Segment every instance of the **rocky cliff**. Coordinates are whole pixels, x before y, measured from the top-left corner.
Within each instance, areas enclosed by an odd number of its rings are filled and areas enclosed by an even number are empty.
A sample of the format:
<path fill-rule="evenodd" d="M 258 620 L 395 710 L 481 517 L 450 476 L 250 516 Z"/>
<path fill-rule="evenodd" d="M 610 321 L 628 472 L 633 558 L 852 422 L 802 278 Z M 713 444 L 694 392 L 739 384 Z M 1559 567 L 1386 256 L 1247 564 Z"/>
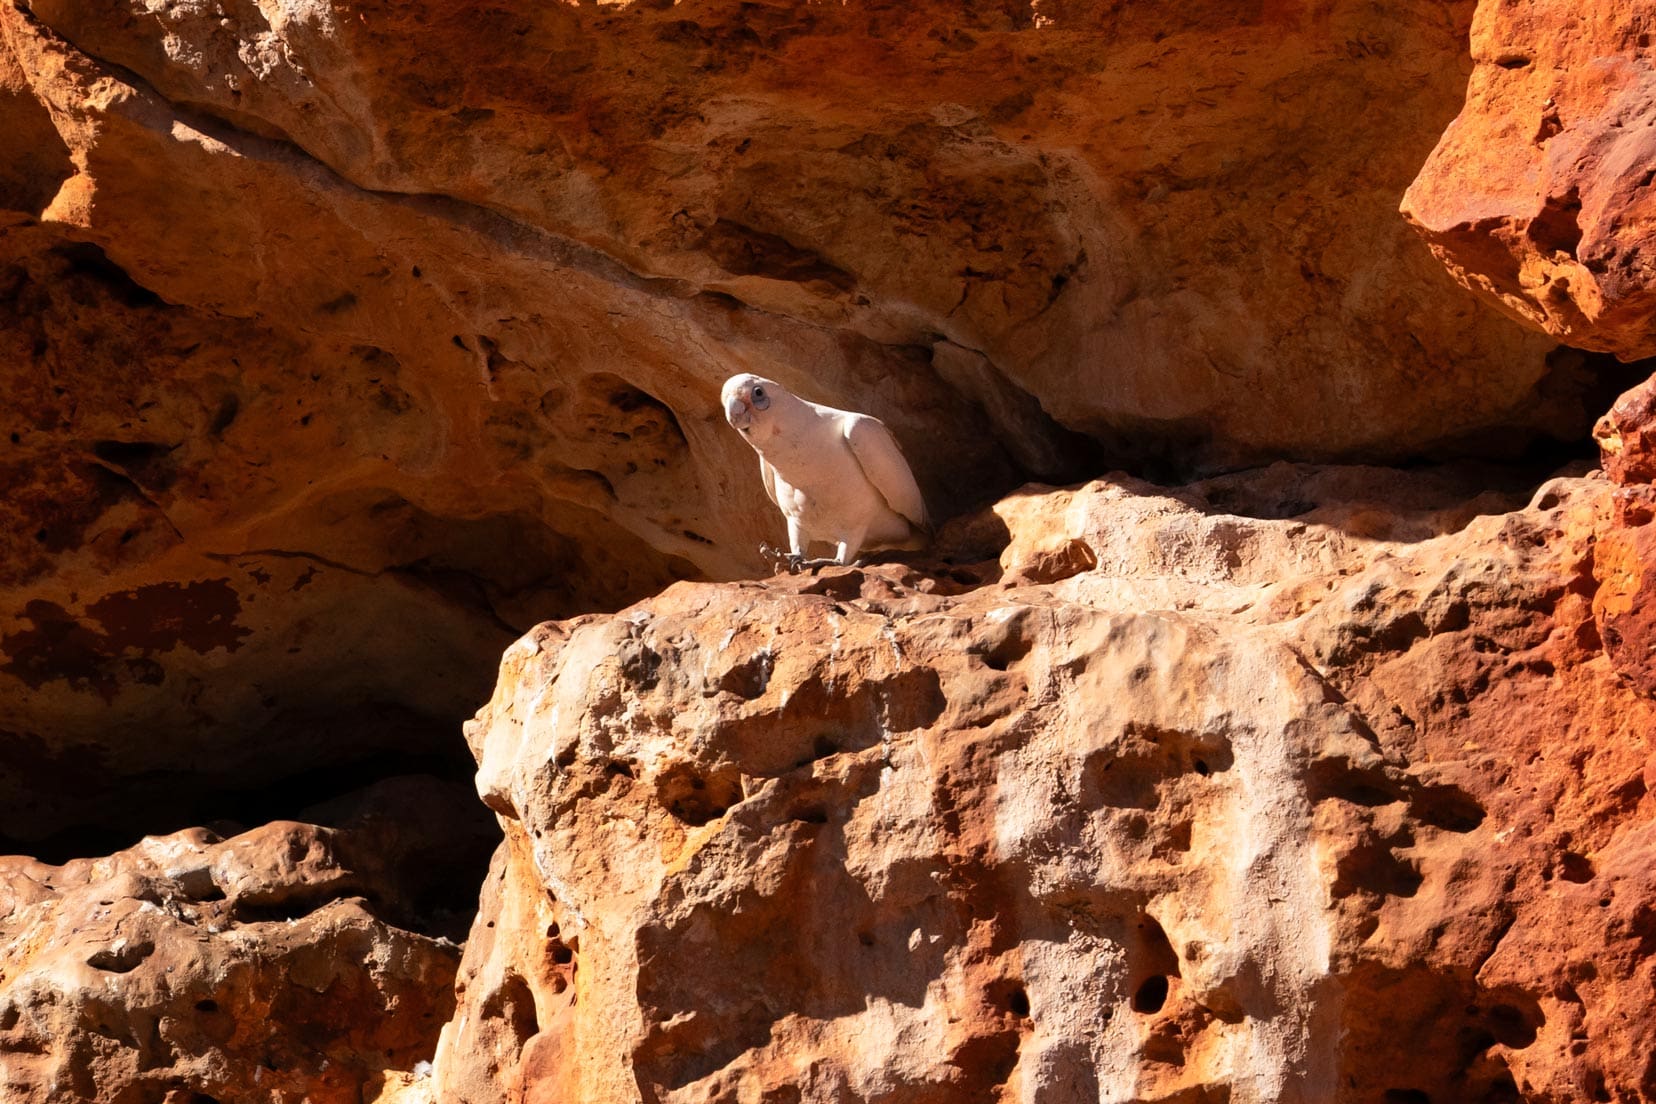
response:
<path fill-rule="evenodd" d="M 1553 479 L 1526 504 L 1431 477 L 1285 466 L 1166 492 L 1121 478 L 1012 498 L 995 509 L 1006 546 L 996 559 L 942 573 L 890 566 L 730 588 L 685 583 L 619 614 L 542 626 L 509 649 L 494 699 L 470 728 L 481 794 L 507 830 L 461 970 L 461 1015 L 447 1029 L 436 1072 L 441 1100 L 1051 1100 L 1415 1101 L 1648 1099 L 1656 1091 L 1649 965 L 1656 893 L 1651 875 L 1649 653 L 1600 643 L 1648 635 L 1648 613 L 1626 600 L 1622 560 L 1596 561 L 1596 541 L 1622 538 L 1604 477 Z"/>
<path fill-rule="evenodd" d="M 1652 1100 L 1651 709 L 1652 403 L 1648 374 L 1645 6 L 1334 3 L 632 4 L 24 0 L 0 7 L 0 424 L 0 852 L 0 936 L 0 1086 L 24 1101 L 1303 1101 Z M 716 396 L 736 370 L 884 418 L 902 442 L 943 530 L 933 551 L 905 561 L 772 580 L 756 548 L 781 530 Z"/>

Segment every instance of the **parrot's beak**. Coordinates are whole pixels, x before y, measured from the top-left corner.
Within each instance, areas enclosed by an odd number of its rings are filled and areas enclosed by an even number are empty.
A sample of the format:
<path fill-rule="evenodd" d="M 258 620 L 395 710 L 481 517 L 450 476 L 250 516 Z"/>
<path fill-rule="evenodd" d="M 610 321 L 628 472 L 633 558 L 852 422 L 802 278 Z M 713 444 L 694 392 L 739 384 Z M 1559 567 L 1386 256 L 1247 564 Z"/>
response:
<path fill-rule="evenodd" d="M 725 412 L 727 420 L 733 427 L 745 433 L 751 425 L 752 419 L 752 412 L 751 408 L 744 398 L 737 394 L 733 394 L 725 401 Z"/>

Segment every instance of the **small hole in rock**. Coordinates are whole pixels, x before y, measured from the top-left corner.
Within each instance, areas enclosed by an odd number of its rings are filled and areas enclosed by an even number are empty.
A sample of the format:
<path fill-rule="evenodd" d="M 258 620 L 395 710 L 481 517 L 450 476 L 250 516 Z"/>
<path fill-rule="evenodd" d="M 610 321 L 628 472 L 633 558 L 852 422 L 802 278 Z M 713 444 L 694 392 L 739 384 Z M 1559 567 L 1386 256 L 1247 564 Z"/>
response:
<path fill-rule="evenodd" d="M 1592 880 L 1595 875 L 1594 867 L 1589 859 L 1577 852 L 1564 852 L 1559 861 L 1559 877 L 1568 882 L 1582 884 Z"/>
<path fill-rule="evenodd" d="M 1523 1049 L 1532 1044 L 1536 1036 L 1536 1030 L 1521 1010 L 1511 1004 L 1497 1004 L 1490 1008 L 1485 1016 L 1490 1032 L 1498 1043 L 1513 1049 Z"/>
<path fill-rule="evenodd" d="M 98 458 L 120 468 L 138 467 L 164 458 L 176 447 L 157 442 L 101 440 L 94 443 L 93 452 Z"/>
<path fill-rule="evenodd" d="M 1435 827 L 1458 833 L 1470 832 L 1480 826 L 1485 816 L 1485 810 L 1470 794 L 1456 786 L 1447 785 L 1424 788 L 1415 800 L 1414 810 L 1421 820 Z"/>
<path fill-rule="evenodd" d="M 1031 1007 L 1026 990 L 1021 986 L 1012 990 L 1008 998 L 1008 1008 L 1015 1016 L 1026 1017 L 1030 1016 Z"/>
<path fill-rule="evenodd" d="M 573 951 L 567 946 L 561 944 L 552 948 L 551 955 L 552 960 L 558 964 L 569 964 L 573 959 Z"/>
<path fill-rule="evenodd" d="M 1149 1014 L 1160 1011 L 1165 1004 L 1169 991 L 1168 978 L 1164 975 L 1152 975 L 1139 985 L 1132 998 L 1132 1008 L 1137 1012 Z"/>
<path fill-rule="evenodd" d="M 205 1013 L 214 1013 L 218 1011 L 218 1006 L 215 1000 L 209 999 L 204 999 L 196 1002 L 194 1006 L 196 1010 Z"/>

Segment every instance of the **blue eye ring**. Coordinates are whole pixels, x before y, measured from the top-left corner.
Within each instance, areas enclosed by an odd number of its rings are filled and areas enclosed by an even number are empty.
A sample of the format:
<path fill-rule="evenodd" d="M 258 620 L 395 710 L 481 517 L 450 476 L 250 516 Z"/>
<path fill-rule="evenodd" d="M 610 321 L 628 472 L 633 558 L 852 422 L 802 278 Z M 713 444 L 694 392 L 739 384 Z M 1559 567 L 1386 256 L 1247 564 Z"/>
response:
<path fill-rule="evenodd" d="M 758 409 L 766 409 L 769 405 L 769 400 L 762 386 L 756 386 L 752 389 L 751 396 L 753 406 Z"/>

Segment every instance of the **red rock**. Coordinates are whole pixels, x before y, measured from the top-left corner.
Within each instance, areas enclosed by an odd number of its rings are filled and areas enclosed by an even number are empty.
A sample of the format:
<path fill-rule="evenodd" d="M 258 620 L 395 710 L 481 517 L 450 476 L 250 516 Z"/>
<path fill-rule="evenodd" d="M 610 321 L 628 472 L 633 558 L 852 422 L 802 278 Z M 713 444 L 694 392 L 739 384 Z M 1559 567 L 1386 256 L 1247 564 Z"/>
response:
<path fill-rule="evenodd" d="M 1583 431 L 1582 380 L 1535 337 L 1458 294 L 1393 214 L 1397 195 L 1461 94 L 1461 39 L 1471 6 L 1404 0 L 1335 9 L 1065 4 L 1032 10 L 757 6 L 726 0 L 667 7 L 295 4 L 276 20 L 254 6 L 160 8 L 126 0 L 42 0 L 0 11 L 0 363 L 7 374 L 0 465 L 0 671 L 11 778 L 48 776 L 87 752 L 105 755 L 110 777 L 158 770 L 199 791 L 411 747 L 437 754 L 487 691 L 493 655 L 534 622 L 629 604 L 683 578 L 737 578 L 760 569 L 757 545 L 780 534 L 742 441 L 717 418 L 717 387 L 736 367 L 762 371 L 817 399 L 878 413 L 900 437 L 939 518 L 982 505 L 1031 477 L 1057 482 L 1099 470 L 1098 453 L 1176 472 L 1290 456 L 1392 458 L 1465 447 L 1471 433 L 1510 449 Z M 0 831 L 27 840 L 96 818 L 125 831 L 142 821 L 126 790 L 0 784 Z M 1061 551 L 1045 576 L 1086 563 Z"/>
<path fill-rule="evenodd" d="M 1476 62 L 1461 114 L 1451 123 L 1404 198 L 1403 211 L 1457 280 L 1514 318 L 1574 346 L 1608 352 L 1628 361 L 1656 354 L 1656 283 L 1651 276 L 1649 227 L 1656 210 L 1647 167 L 1656 159 L 1656 90 L 1646 69 L 1648 5 L 1601 0 L 1552 0 L 1518 5 L 1483 0 L 1472 26 L 1472 55 Z"/>
<path fill-rule="evenodd" d="M 439 1100 L 869 1098 L 897 1101 L 972 1098 L 1320 1100 L 1648 1097 L 1651 989 L 1643 964 L 1651 803 L 1642 778 L 1656 715 L 1579 636 L 1594 585 L 1587 550 L 1610 522 L 1604 479 L 1555 479 L 1524 505 L 1456 494 L 1451 477 L 1282 467 L 1165 492 L 1124 481 L 1012 497 L 999 505 L 1008 565 L 1038 563 L 1065 539 L 1085 544 L 1097 565 L 1049 584 L 942 582 L 898 565 L 720 587 L 683 584 L 619 614 L 541 626 L 507 651 L 495 697 L 470 729 L 481 792 L 507 833 L 461 968 L 460 1014 L 445 1032 L 433 1078 Z"/>
<path fill-rule="evenodd" d="M 432 1054 L 438 1028 L 453 1010 L 454 947 L 389 925 L 373 916 L 361 894 L 375 892 L 374 881 L 338 864 L 338 833 L 314 826 L 279 822 L 224 841 L 201 829 L 146 840 L 113 856 L 55 867 L 19 858 L 0 859 L 0 1089 L 7 1101 L 40 1102 L 187 1099 L 360 1102 L 365 1086 L 384 1083 L 387 1071 L 409 1071 Z"/>
<path fill-rule="evenodd" d="M 1645 524 L 1630 528 L 1618 528 L 1602 535 L 1595 548 L 1594 573 L 1601 584 L 1593 600 L 1598 630 L 1608 659 L 1641 695 L 1656 696 L 1656 526 Z"/>
<path fill-rule="evenodd" d="M 1586 431 L 1592 362 L 1553 341 L 1642 356 L 1650 327 L 1642 257 L 1644 137 L 1638 24 L 1623 8 L 1482 7 L 1471 101 L 1405 204 L 1453 275 L 1547 335 L 1525 332 L 1457 291 L 1394 210 L 1461 95 L 1469 4 L 889 6 L 873 5 L 160 5 L 113 0 L 0 4 L 0 486 L 0 832 L 37 843 L 70 828 L 120 829 L 214 791 L 388 755 L 440 755 L 512 638 L 495 698 L 471 732 L 482 796 L 504 827 L 432 1078 L 419 1066 L 448 1010 L 453 948 L 392 926 L 454 861 L 419 790 L 380 795 L 371 831 L 277 824 L 225 842 L 187 833 L 59 868 L 12 859 L 0 912 L 0 1077 L 19 1100 L 587 1101 L 1326 1100 L 1650 1099 L 1650 697 L 1641 411 L 1617 408 L 1611 480 L 1570 477 L 1515 499 L 1491 471 L 1413 472 L 1286 463 L 1167 489 L 1124 476 L 1050 489 L 1117 460 L 1183 480 L 1231 464 L 1517 451 Z M 881 416 L 900 435 L 940 518 L 996 505 L 944 528 L 936 563 L 717 585 L 753 573 L 777 519 L 713 400 L 736 367 Z"/>
<path fill-rule="evenodd" d="M 1604 470 L 1615 482 L 1626 485 L 1656 483 L 1656 377 L 1645 381 L 1621 395 L 1608 412 L 1600 418 L 1594 430 Z"/>

